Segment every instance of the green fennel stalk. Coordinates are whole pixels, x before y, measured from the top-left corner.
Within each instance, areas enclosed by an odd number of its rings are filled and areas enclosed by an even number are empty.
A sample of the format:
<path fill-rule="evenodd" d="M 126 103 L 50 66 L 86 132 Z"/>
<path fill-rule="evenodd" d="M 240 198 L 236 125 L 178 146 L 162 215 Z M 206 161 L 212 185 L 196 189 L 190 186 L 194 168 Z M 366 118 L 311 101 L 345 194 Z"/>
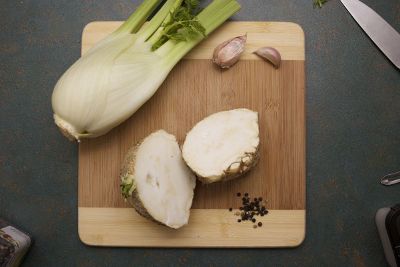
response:
<path fill-rule="evenodd" d="M 176 64 L 196 45 L 241 8 L 236 0 L 215 0 L 198 13 L 199 0 L 144 0 L 132 15 L 114 32 L 98 43 L 76 62 L 64 73 L 55 86 L 52 97 L 52 101 L 55 123 L 68 138 L 78 140 L 103 135 L 127 119 L 143 105 L 154 94 Z M 147 19 L 163 1 L 163 4 L 155 15 L 146 23 Z"/>
<path fill-rule="evenodd" d="M 322 8 L 322 6 L 329 0 L 314 0 L 314 5 L 313 3 L 314 7 Z"/>

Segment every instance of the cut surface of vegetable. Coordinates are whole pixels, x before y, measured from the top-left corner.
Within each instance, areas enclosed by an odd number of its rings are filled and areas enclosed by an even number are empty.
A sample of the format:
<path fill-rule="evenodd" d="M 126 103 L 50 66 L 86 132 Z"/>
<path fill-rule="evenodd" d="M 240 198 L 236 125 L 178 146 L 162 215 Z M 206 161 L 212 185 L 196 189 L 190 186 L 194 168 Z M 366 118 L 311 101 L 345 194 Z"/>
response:
<path fill-rule="evenodd" d="M 235 110 L 224 111 L 213 114 L 197 123 L 187 135 L 183 145 L 182 152 L 183 157 L 186 163 L 203 183 L 210 183 L 225 180 L 233 179 L 249 171 L 258 162 L 259 154 L 259 136 L 258 113 L 247 109 L 233 109 Z"/>
<path fill-rule="evenodd" d="M 134 207 L 139 214 L 162 224 L 175 229 L 179 228 L 188 223 L 195 185 L 195 177 L 182 159 L 181 151 L 175 137 L 162 130 L 160 130 L 151 134 L 147 137 L 139 144 L 129 150 L 125 159 L 121 172 L 121 189 L 123 197 Z"/>
<path fill-rule="evenodd" d="M 55 123 L 68 138 L 78 140 L 84 138 L 96 137 L 104 134 L 127 119 L 143 105 L 157 90 L 180 59 L 210 33 L 240 9 L 240 5 L 234 0 L 215 0 L 197 15 L 198 0 L 167 0 L 147 24 L 143 25 L 146 20 L 162 1 L 158 0 L 145 0 L 122 26 L 97 44 L 71 66 L 58 81 L 53 92 L 52 101 Z"/>

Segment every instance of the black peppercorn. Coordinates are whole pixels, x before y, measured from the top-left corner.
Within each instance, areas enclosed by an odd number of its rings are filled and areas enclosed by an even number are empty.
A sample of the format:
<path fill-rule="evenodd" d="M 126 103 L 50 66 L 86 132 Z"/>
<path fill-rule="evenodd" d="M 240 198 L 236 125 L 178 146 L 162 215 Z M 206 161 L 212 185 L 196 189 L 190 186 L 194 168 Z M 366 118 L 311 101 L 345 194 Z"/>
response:
<path fill-rule="evenodd" d="M 264 216 L 269 213 L 265 206 L 264 207 L 265 203 L 262 197 L 249 198 L 249 193 L 246 193 L 248 192 L 242 194 L 239 192 L 235 194 L 242 199 L 242 206 L 238 208 L 240 209 L 234 213 L 237 216 L 241 216 L 237 220 L 237 222 L 242 222 L 249 221 L 255 224 L 252 226 L 255 228 L 260 227 L 262 226 L 262 222 L 257 222 L 257 217 L 255 216 Z M 233 211 L 233 210 L 232 206 L 229 210 L 229 211 Z"/>

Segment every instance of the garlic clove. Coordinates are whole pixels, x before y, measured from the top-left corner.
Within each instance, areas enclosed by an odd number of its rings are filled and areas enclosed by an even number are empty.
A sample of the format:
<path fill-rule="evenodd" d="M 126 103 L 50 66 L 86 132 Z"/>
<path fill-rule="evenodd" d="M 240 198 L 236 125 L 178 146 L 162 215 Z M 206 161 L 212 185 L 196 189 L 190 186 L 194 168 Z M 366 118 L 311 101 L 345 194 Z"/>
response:
<path fill-rule="evenodd" d="M 245 44 L 247 39 L 247 35 L 245 35 L 241 36 L 235 37 L 224 42 L 217 46 L 214 50 L 213 57 L 213 61 L 214 63 L 222 68 L 228 68 L 234 65 L 239 59 L 241 54 L 244 52 L 245 48 Z"/>
<path fill-rule="evenodd" d="M 259 49 L 253 53 L 259 56 L 265 60 L 270 62 L 275 68 L 279 68 L 281 61 L 281 56 L 279 52 L 279 51 L 272 47 L 263 47 Z"/>

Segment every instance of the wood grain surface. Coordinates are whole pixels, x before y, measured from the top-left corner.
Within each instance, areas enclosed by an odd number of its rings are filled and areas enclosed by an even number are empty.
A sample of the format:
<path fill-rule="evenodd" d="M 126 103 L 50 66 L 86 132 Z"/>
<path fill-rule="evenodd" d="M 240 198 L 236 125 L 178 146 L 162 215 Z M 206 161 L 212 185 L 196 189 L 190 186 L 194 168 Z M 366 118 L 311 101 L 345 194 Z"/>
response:
<path fill-rule="evenodd" d="M 226 210 L 206 209 L 192 209 L 189 224 L 178 230 L 168 228 L 164 226 L 155 224 L 142 217 L 128 208 L 79 208 L 79 236 L 86 245 L 107 246 L 129 246 L 152 247 L 296 247 L 304 240 L 305 234 L 304 224 L 305 210 L 270 210 L 269 214 L 259 219 L 264 225 L 254 230 L 252 222 L 236 223 L 236 217 Z"/>
<path fill-rule="evenodd" d="M 228 22 L 204 41 L 181 61 L 173 70 L 154 96 L 129 119 L 106 135 L 95 139 L 83 140 L 79 147 L 79 233 L 83 241 L 92 245 L 133 246 L 169 246 L 163 234 L 145 243 L 141 238 L 143 233 L 151 232 L 155 225 L 140 218 L 123 200 L 120 194 L 118 175 L 122 161 L 128 149 L 152 132 L 162 128 L 177 136 L 178 141 L 182 144 L 186 134 L 198 121 L 215 112 L 243 107 L 259 112 L 261 152 L 259 164 L 246 176 L 229 182 L 206 185 L 197 184 L 190 224 L 184 228 L 192 234 L 199 230 L 202 218 L 199 214 L 215 211 L 220 221 L 207 226 L 210 236 L 200 236 L 196 242 L 189 237 L 170 246 L 189 246 L 188 239 L 194 242 L 192 246 L 293 246 L 300 243 L 305 233 L 305 112 L 304 37 L 302 29 L 297 24 L 280 22 Z M 266 221 L 265 235 L 260 236 L 259 241 L 249 240 L 233 218 L 229 231 L 237 234 L 236 238 L 224 236 L 226 223 L 223 215 L 228 207 L 238 207 L 241 200 L 235 196 L 237 192 L 247 192 L 252 196 L 261 196 L 268 201 L 267 207 L 278 212 L 267 216 L 272 221 Z M 248 37 L 246 52 L 235 66 L 228 70 L 221 70 L 214 66 L 210 59 L 214 47 L 224 40 L 247 32 Z M 94 22 L 85 27 L 82 43 L 82 53 L 116 28 L 121 22 Z M 269 64 L 250 53 L 255 48 L 269 45 L 277 47 L 282 54 L 283 60 L 280 69 L 276 70 Z M 110 227 L 121 232 L 121 238 L 114 240 L 104 231 Z M 135 241 L 129 241 L 122 238 L 125 232 L 139 225 L 132 237 Z M 286 236 L 284 230 L 287 226 L 282 218 L 288 221 L 293 220 L 295 234 L 288 230 Z M 270 235 L 275 230 L 278 234 Z M 209 237 L 214 236 L 214 243 Z M 133 225 L 128 223 L 133 220 Z"/>
<path fill-rule="evenodd" d="M 212 54 L 215 47 L 219 44 L 233 37 L 247 34 L 247 41 L 244 53 L 240 56 L 242 60 L 262 60 L 252 53 L 262 46 L 272 46 L 279 50 L 283 60 L 305 60 L 304 45 L 304 33 L 301 27 L 297 24 L 289 22 L 262 22 L 242 21 L 240 22 L 227 22 L 217 29 L 206 40 L 202 42 L 185 56 L 186 59 L 209 59 Z M 84 37 L 82 44 L 82 55 L 96 43 L 115 30 L 123 22 L 115 21 L 96 21 L 88 24 L 85 28 L 83 33 Z"/>

